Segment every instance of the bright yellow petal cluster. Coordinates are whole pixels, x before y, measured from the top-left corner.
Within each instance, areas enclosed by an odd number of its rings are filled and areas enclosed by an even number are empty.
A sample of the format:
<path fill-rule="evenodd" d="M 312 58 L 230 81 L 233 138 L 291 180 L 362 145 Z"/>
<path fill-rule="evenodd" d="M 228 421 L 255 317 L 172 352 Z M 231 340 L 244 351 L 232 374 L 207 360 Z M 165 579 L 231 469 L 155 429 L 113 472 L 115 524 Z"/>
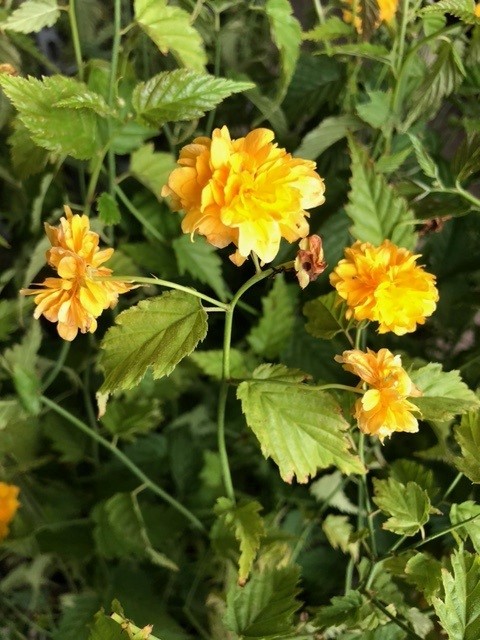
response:
<path fill-rule="evenodd" d="M 210 244 L 222 249 L 232 242 L 238 250 L 230 257 L 239 266 L 253 252 L 265 263 L 271 262 L 278 253 L 281 237 L 291 243 L 306 236 L 309 230 L 306 210 L 324 203 L 325 186 L 322 179 L 315 171 L 315 162 L 295 158 L 272 142 L 275 134 L 267 129 L 255 129 L 242 138 L 231 140 L 228 127 L 213 130 L 212 138 L 198 137 L 180 151 L 178 162 L 180 166 L 171 173 L 161 193 L 165 197 L 170 196 L 173 210 L 185 210 L 182 226 L 184 233 L 198 233 L 205 236 Z"/>
<path fill-rule="evenodd" d="M 475 16 L 479 18 L 480 18 L 480 2 L 479 2 L 475 4 L 474 13 Z"/>
<path fill-rule="evenodd" d="M 18 499 L 19 491 L 20 491 L 19 487 L 0 482 L 0 541 L 6 538 L 9 532 L 9 525 L 16 513 L 20 505 Z"/>
<path fill-rule="evenodd" d="M 370 387 L 360 399 L 356 401 L 354 415 L 362 432 L 379 437 L 381 441 L 395 431 L 410 432 L 418 432 L 418 422 L 412 412 L 419 410 L 407 398 L 421 395 L 402 366 L 400 355 L 394 355 L 387 349 L 382 349 L 376 353 L 368 349 L 366 353 L 356 349 L 344 352 L 341 356 L 336 356 L 335 360 L 343 364 L 344 369 L 360 377 L 361 381 Z"/>
<path fill-rule="evenodd" d="M 418 324 L 424 324 L 426 318 L 434 312 L 438 298 L 438 292 L 435 286 L 435 277 L 416 264 L 418 256 L 385 240 L 379 247 L 357 241 L 352 247 L 345 249 L 345 259 L 341 260 L 330 276 L 331 283 L 348 305 L 347 318 L 354 317 L 357 321 L 367 320 L 379 322 L 379 333 L 393 332 L 398 335 L 415 331 Z"/>
<path fill-rule="evenodd" d="M 398 0 L 377 0 L 378 12 L 378 19 L 375 24 L 375 28 L 378 28 L 382 22 L 389 24 L 393 22 L 398 8 Z M 343 20 L 348 23 L 353 23 L 356 30 L 359 34 L 363 32 L 363 24 L 361 16 L 361 4 L 360 0 L 355 1 L 353 0 L 342 0 L 351 8 L 343 10 Z M 355 17 L 353 14 L 355 10 Z"/>
<path fill-rule="evenodd" d="M 78 333 L 94 332 L 97 327 L 96 319 L 104 310 L 117 304 L 119 294 L 129 291 L 133 286 L 124 283 L 109 281 L 96 281 L 95 278 L 111 276 L 112 270 L 105 267 L 100 266 L 112 256 L 114 249 L 99 250 L 99 235 L 90 229 L 88 216 L 73 215 L 69 207 L 64 206 L 66 217 L 62 217 L 58 228 L 45 224 L 46 232 L 52 246 L 46 253 L 46 260 L 58 273 L 58 278 L 48 277 L 38 288 L 20 290 L 23 295 L 35 295 L 36 309 L 34 315 L 37 319 L 43 314 L 50 322 L 58 322 L 57 331 L 62 338 L 68 341 L 73 340 Z"/>

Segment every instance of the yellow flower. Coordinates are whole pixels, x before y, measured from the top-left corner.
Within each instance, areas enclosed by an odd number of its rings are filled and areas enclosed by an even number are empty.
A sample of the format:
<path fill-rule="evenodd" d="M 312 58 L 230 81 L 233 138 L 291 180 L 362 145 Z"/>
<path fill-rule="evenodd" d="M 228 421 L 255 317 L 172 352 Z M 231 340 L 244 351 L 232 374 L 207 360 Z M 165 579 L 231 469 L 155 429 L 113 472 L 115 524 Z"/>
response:
<path fill-rule="evenodd" d="M 477 2 L 474 9 L 474 15 L 479 18 L 480 18 L 480 2 Z"/>
<path fill-rule="evenodd" d="M 58 322 L 57 331 L 62 338 L 68 341 L 73 340 L 78 333 L 93 333 L 97 327 L 96 319 L 108 307 L 114 308 L 118 301 L 118 295 L 132 289 L 132 285 L 113 281 L 95 281 L 99 277 L 109 277 L 112 273 L 111 269 L 99 266 L 113 255 L 113 249 L 99 250 L 99 236 L 90 230 L 88 216 L 73 215 L 69 207 L 65 207 L 66 218 L 61 218 L 59 227 L 45 225 L 47 235 L 52 245 L 46 255 L 47 261 L 58 273 L 58 278 L 47 278 L 38 288 L 21 290 L 22 295 L 34 295 L 37 307 L 34 314 L 37 319 L 43 314 L 50 322 Z"/>
<path fill-rule="evenodd" d="M 355 404 L 354 416 L 361 431 L 371 435 L 376 435 L 382 440 L 396 431 L 418 432 L 418 421 L 411 413 L 418 410 L 415 405 L 408 401 L 407 397 L 421 396 L 421 392 L 417 389 L 402 366 L 400 355 L 394 355 L 387 349 L 382 349 L 376 353 L 368 349 L 366 353 L 355 349 L 343 352 L 342 356 L 336 356 L 335 360 L 343 364 L 343 368 L 361 378 L 359 386 L 365 383 L 371 387 Z"/>
<path fill-rule="evenodd" d="M 9 532 L 9 526 L 8 526 L 14 517 L 20 505 L 20 504 L 17 498 L 20 490 L 19 487 L 0 482 L 0 541 L 6 538 Z"/>
<path fill-rule="evenodd" d="M 348 308 L 346 317 L 358 320 L 371 320 L 379 323 L 378 333 L 393 332 L 398 335 L 415 331 L 417 324 L 424 324 L 426 318 L 434 312 L 438 298 L 438 292 L 435 286 L 435 277 L 415 264 L 419 256 L 386 240 L 378 247 L 358 241 L 350 248 L 345 249 L 345 259 L 341 260 L 330 276 L 330 282 L 336 288 L 339 295 L 347 302 Z"/>
<path fill-rule="evenodd" d="M 362 34 L 363 32 L 363 23 L 360 15 L 362 12 L 361 0 L 357 0 L 356 4 L 354 0 L 342 0 L 352 9 L 343 9 L 343 20 L 348 23 L 353 23 L 357 33 Z M 383 21 L 388 24 L 392 23 L 395 17 L 398 6 L 398 0 L 377 0 L 378 14 L 378 18 L 374 25 L 377 29 Z"/>
<path fill-rule="evenodd" d="M 384 22 L 390 24 L 394 20 L 396 13 L 398 5 L 398 0 L 377 0 L 379 11 L 379 23 Z"/>
<path fill-rule="evenodd" d="M 301 240 L 299 244 L 299 249 L 295 261 L 294 266 L 299 283 L 302 289 L 303 289 L 311 282 L 317 279 L 320 274 L 324 271 L 327 265 L 324 259 L 324 255 L 321 237 L 315 234 Z"/>
<path fill-rule="evenodd" d="M 163 197 L 171 196 L 172 208 L 177 211 L 183 209 L 186 214 L 182 222 L 182 228 L 185 233 L 204 235 L 211 244 L 221 249 L 232 243 L 239 249 L 230 257 L 235 264 L 241 265 L 252 251 L 265 263 L 271 262 L 278 253 L 281 237 L 292 243 L 308 234 L 307 210 L 324 202 L 325 183 L 316 172 L 314 162 L 293 157 L 273 143 L 274 133 L 267 129 L 255 129 L 245 137 L 232 140 L 228 127 L 213 130 L 212 138 L 200 137 L 181 149 L 178 161 L 179 167 L 172 172 L 162 191 Z"/>

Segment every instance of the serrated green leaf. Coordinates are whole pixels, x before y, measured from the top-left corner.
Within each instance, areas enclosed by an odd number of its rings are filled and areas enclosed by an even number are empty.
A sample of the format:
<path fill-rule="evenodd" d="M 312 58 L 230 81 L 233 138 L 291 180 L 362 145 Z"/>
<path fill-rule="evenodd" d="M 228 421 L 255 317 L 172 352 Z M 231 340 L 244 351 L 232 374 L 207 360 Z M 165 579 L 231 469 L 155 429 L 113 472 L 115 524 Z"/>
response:
<path fill-rule="evenodd" d="M 121 214 L 115 198 L 107 192 L 103 192 L 97 199 L 97 210 L 101 221 L 106 225 L 111 225 L 118 224 L 121 220 Z"/>
<path fill-rule="evenodd" d="M 390 174 L 395 172 L 405 161 L 408 158 L 412 151 L 411 147 L 408 146 L 404 149 L 396 153 L 392 154 L 384 155 L 376 161 L 375 166 L 377 172 L 386 174 Z"/>
<path fill-rule="evenodd" d="M 56 453 L 60 461 L 67 464 L 77 464 L 84 460 L 89 450 L 90 441 L 88 437 L 78 430 L 72 430 L 70 425 L 56 414 L 50 412 L 42 417 L 41 424 L 44 437 L 48 439 L 51 443 L 52 448 Z"/>
<path fill-rule="evenodd" d="M 90 633 L 90 627 L 94 620 L 94 614 L 97 612 L 100 605 L 100 597 L 95 593 L 86 592 L 78 594 L 68 594 L 61 597 L 61 608 L 62 612 L 58 626 L 53 633 L 53 640 L 88 640 Z"/>
<path fill-rule="evenodd" d="M 191 353 L 200 341 L 204 339 L 207 331 L 207 315 L 198 298 L 182 292 L 172 291 L 164 293 L 160 296 L 143 301 L 118 315 L 116 319 L 116 325 L 109 329 L 102 342 L 99 363 L 105 375 L 105 380 L 99 392 L 101 394 L 108 394 L 118 389 L 129 389 L 139 383 L 147 370 L 151 367 L 155 379 L 168 375 L 183 358 Z"/>
<path fill-rule="evenodd" d="M 448 420 L 459 414 L 462 414 L 474 409 L 480 405 L 480 401 L 473 391 L 462 381 L 459 371 L 453 370 L 445 373 L 439 363 L 429 363 L 424 367 L 410 372 L 410 376 L 415 385 L 421 390 L 422 396 L 409 399 L 420 409 L 424 419 L 431 420 Z"/>
<path fill-rule="evenodd" d="M 330 474 L 324 475 L 317 480 L 311 483 L 309 488 L 310 492 L 316 500 L 347 514 L 354 514 L 358 513 L 358 506 L 352 503 L 343 491 L 344 479 L 342 475 L 338 470 Z"/>
<path fill-rule="evenodd" d="M 351 590 L 342 596 L 334 596 L 331 600 L 331 604 L 320 608 L 315 618 L 315 624 L 322 630 L 332 626 L 338 626 L 344 624 L 348 626 L 352 626 L 356 624 L 359 617 L 359 613 L 364 602 L 362 596 L 358 591 Z"/>
<path fill-rule="evenodd" d="M 158 199 L 160 199 L 162 187 L 166 184 L 169 175 L 175 167 L 175 162 L 171 154 L 163 152 L 155 152 L 153 143 L 148 143 L 135 150 L 131 155 L 130 168 L 131 173 L 145 186 L 153 192 Z"/>
<path fill-rule="evenodd" d="M 363 126 L 361 120 L 355 116 L 351 115 L 342 115 L 340 116 L 333 116 L 325 119 L 316 127 L 305 135 L 300 145 L 296 150 L 294 155 L 298 157 L 314 160 L 318 157 L 331 146 L 345 137 L 349 132 L 353 133 Z"/>
<path fill-rule="evenodd" d="M 400 535 L 413 536 L 428 522 L 431 511 L 431 504 L 427 492 L 414 482 L 409 482 L 405 485 L 392 478 L 385 480 L 374 479 L 374 501 L 381 510 L 391 517 L 383 524 L 383 528 Z"/>
<path fill-rule="evenodd" d="M 331 546 L 335 549 L 341 549 L 343 553 L 351 555 L 355 560 L 358 560 L 359 541 L 352 542 L 351 537 L 354 531 L 354 527 L 349 521 L 348 516 L 342 516 L 330 514 L 322 521 L 322 528 Z"/>
<path fill-rule="evenodd" d="M 26 127 L 20 122 L 18 118 L 13 119 L 13 132 L 8 139 L 8 143 L 11 149 L 12 163 L 16 174 L 21 178 L 26 178 L 33 174 L 41 172 L 47 163 L 49 156 L 49 152 L 34 143 Z"/>
<path fill-rule="evenodd" d="M 480 412 L 470 412 L 463 416 L 462 415 L 461 424 L 454 429 L 454 436 L 461 449 L 462 456 L 454 459 L 455 466 L 461 471 L 474 483 L 480 483 Z"/>
<path fill-rule="evenodd" d="M 149 432 L 157 427 L 162 419 L 162 412 L 160 408 L 160 403 L 158 400 L 144 397 L 140 394 L 132 397 L 123 397 L 120 399 L 113 398 L 109 403 L 105 413 L 101 419 L 102 423 L 108 430 L 111 434 L 127 439 L 131 439 L 140 434 Z"/>
<path fill-rule="evenodd" d="M 463 182 L 480 171 L 480 133 L 466 135 L 464 139 L 456 151 L 452 161 L 452 171 L 458 181 Z"/>
<path fill-rule="evenodd" d="M 56 0 L 25 0 L 17 9 L 12 12 L 4 22 L 0 23 L 0 29 L 4 29 L 26 34 L 35 33 L 46 27 L 52 27 L 60 16 L 60 12 Z"/>
<path fill-rule="evenodd" d="M 293 631 L 292 617 L 301 604 L 295 599 L 299 591 L 297 584 L 299 577 L 299 570 L 294 566 L 269 570 L 254 575 L 248 583 L 242 588 L 235 586 L 227 593 L 227 607 L 224 620 L 227 628 L 245 640 L 270 640 L 288 635 Z"/>
<path fill-rule="evenodd" d="M 455 525 L 470 519 L 476 518 L 466 523 L 461 527 L 456 529 L 455 533 L 459 535 L 464 539 L 469 536 L 476 552 L 480 555 L 480 505 L 471 500 L 457 504 L 453 504 L 450 511 L 450 520 L 453 525 Z"/>
<path fill-rule="evenodd" d="M 417 553 L 407 561 L 405 568 L 405 573 L 407 582 L 415 586 L 418 590 L 422 592 L 430 605 L 433 597 L 438 594 L 440 589 L 442 580 L 441 575 L 442 564 L 431 555 L 423 553 Z"/>
<path fill-rule="evenodd" d="M 445 594 L 443 598 L 437 597 L 432 598 L 433 605 L 443 628 L 447 633 L 449 640 L 477 640 L 480 636 L 480 557 L 456 549 L 451 556 L 453 575 L 446 569 L 442 569 L 442 580 Z"/>
<path fill-rule="evenodd" d="M 170 51 L 182 65 L 199 71 L 203 70 L 207 62 L 207 58 L 200 35 L 196 29 L 192 27 L 189 13 L 175 6 L 169 6 L 165 0 L 134 0 L 135 20 L 153 41 L 162 53 L 165 54 Z"/>
<path fill-rule="evenodd" d="M 423 15 L 450 14 L 458 18 L 467 24 L 480 24 L 480 19 L 476 14 L 474 10 L 474 6 L 471 0 L 438 0 L 438 1 L 427 7 L 422 10 Z"/>
<path fill-rule="evenodd" d="M 302 32 L 300 24 L 293 14 L 292 4 L 288 0 L 266 0 L 265 9 L 270 25 L 272 38 L 280 52 L 282 75 L 282 79 L 279 92 L 279 96 L 280 102 L 283 97 L 287 89 L 295 69 L 296 64 L 300 53 L 300 46 L 302 38 Z"/>
<path fill-rule="evenodd" d="M 226 526 L 233 530 L 235 537 L 239 543 L 240 547 L 240 552 L 238 578 L 240 584 L 244 584 L 250 573 L 262 539 L 265 535 L 265 530 L 263 520 L 259 513 L 262 507 L 257 501 L 249 500 L 243 500 L 235 505 L 232 501 L 227 498 L 219 498 L 214 509 L 217 516 L 223 519 Z"/>
<path fill-rule="evenodd" d="M 322 42 L 350 35 L 353 35 L 353 29 L 352 25 L 348 24 L 336 16 L 328 18 L 323 24 L 317 25 L 314 29 L 304 33 L 302 35 L 303 40 Z"/>
<path fill-rule="evenodd" d="M 225 301 L 229 292 L 222 275 L 222 261 L 215 248 L 211 245 L 202 237 L 196 236 L 193 242 L 189 236 L 184 234 L 172 242 L 176 258 L 180 275 L 188 273 L 197 280 L 211 287 L 221 301 Z"/>
<path fill-rule="evenodd" d="M 263 314 L 259 322 L 250 332 L 247 337 L 247 341 L 255 353 L 269 359 L 277 358 L 281 353 L 292 331 L 295 318 L 295 308 L 297 288 L 286 284 L 282 273 L 275 280 L 272 288 L 268 295 L 262 299 Z"/>
<path fill-rule="evenodd" d="M 409 137 L 414 149 L 415 154 L 417 161 L 421 168 L 424 173 L 430 178 L 438 180 L 439 177 L 438 168 L 435 162 L 427 152 L 418 138 L 412 134 L 408 133 Z"/>
<path fill-rule="evenodd" d="M 236 81 L 200 73 L 190 69 L 178 69 L 173 71 L 163 72 L 146 81 L 138 84 L 133 93 L 132 103 L 139 119 L 147 124 L 157 127 L 166 122 L 173 122 L 198 118 L 217 106 L 221 102 L 230 95 L 250 89 L 254 87 L 253 83 Z"/>
<path fill-rule="evenodd" d="M 33 323 L 27 332 L 23 337 L 21 342 L 6 350 L 3 357 L 3 365 L 11 375 L 14 386 L 23 407 L 30 415 L 38 415 L 40 411 L 40 379 L 35 367 L 37 357 L 37 353 L 41 343 L 41 330 L 38 323 Z"/>
<path fill-rule="evenodd" d="M 391 65 L 391 59 L 390 52 L 384 46 L 367 42 L 360 42 L 353 44 L 344 44 L 331 46 L 330 55 L 344 55 L 375 60 L 384 64 Z"/>
<path fill-rule="evenodd" d="M 109 109 L 101 96 L 88 90 L 86 85 L 71 78 L 58 75 L 46 77 L 41 81 L 32 77 L 26 78 L 10 76 L 3 74 L 0 78 L 0 85 L 18 111 L 18 118 L 27 129 L 33 141 L 38 145 L 57 154 L 70 155 L 78 159 L 88 159 L 94 156 L 101 144 L 98 126 L 100 116 L 104 117 L 109 113 Z"/>
<path fill-rule="evenodd" d="M 391 104 L 391 97 L 388 93 L 380 91 L 368 91 L 367 93 L 369 101 L 364 103 L 358 104 L 356 108 L 358 116 L 372 127 L 375 128 L 381 128 L 392 119 Z"/>
<path fill-rule="evenodd" d="M 126 630 L 122 628 L 122 626 L 106 615 L 102 611 L 96 614 L 94 623 L 91 630 L 88 640 L 130 640 L 130 636 Z"/>
<path fill-rule="evenodd" d="M 439 490 L 436 484 L 434 474 L 432 470 L 413 460 L 404 459 L 394 460 L 391 466 L 391 477 L 405 485 L 409 482 L 413 481 L 426 491 L 431 499 L 435 498 Z"/>
<path fill-rule="evenodd" d="M 375 173 L 374 167 L 365 150 L 351 139 L 350 146 L 352 161 L 352 175 L 350 183 L 349 203 L 346 207 L 346 212 L 355 224 L 350 231 L 354 237 L 360 240 L 369 242 L 378 247 L 386 238 L 400 246 L 413 250 L 416 240 L 416 236 L 413 225 L 414 217 L 405 199 L 395 193 L 392 187 L 388 184 L 383 176 Z"/>
<path fill-rule="evenodd" d="M 98 553 L 107 559 L 118 558 L 132 555 L 139 556 L 144 555 L 139 523 L 134 511 L 131 494 L 125 493 L 117 493 L 103 503 L 97 503 L 92 513 L 92 517 L 95 523 L 94 537 Z"/>
<path fill-rule="evenodd" d="M 209 350 L 207 351 L 197 351 L 190 355 L 190 359 L 207 375 L 219 381 L 222 377 L 222 368 L 223 350 Z M 237 349 L 230 349 L 230 377 L 239 379 L 248 377 L 251 372 L 251 369 L 249 360 L 254 360 L 248 358 L 246 354 Z"/>
<path fill-rule="evenodd" d="M 291 482 L 295 476 L 298 482 L 304 483 L 320 469 L 334 465 L 346 473 L 364 473 L 364 468 L 359 459 L 350 450 L 350 442 L 343 432 L 348 429 L 348 424 L 342 416 L 340 408 L 329 394 L 308 389 L 307 385 L 291 383 L 290 370 L 281 365 L 270 369 L 268 365 L 258 368 L 254 373 L 254 379 L 260 374 L 263 378 L 242 382 L 237 391 L 237 396 L 242 402 L 242 407 L 249 427 L 253 430 L 261 445 L 263 456 L 272 458 L 279 467 L 281 477 L 287 482 Z"/>
<path fill-rule="evenodd" d="M 0 341 L 4 341 L 8 339 L 9 335 L 18 329 L 18 305 L 16 300 L 5 300 L 0 300 Z"/>
<path fill-rule="evenodd" d="M 346 306 L 338 297 L 335 291 L 334 291 L 307 302 L 303 308 L 303 312 L 308 321 L 305 326 L 306 331 L 314 337 L 322 339 L 329 340 L 339 333 L 347 331 L 353 325 L 353 320 L 346 320 L 345 316 Z"/>
<path fill-rule="evenodd" d="M 441 105 L 444 98 L 451 94 L 460 83 L 465 73 L 462 63 L 454 44 L 449 41 L 445 41 L 440 45 L 435 63 L 429 65 L 427 74 L 420 86 L 408 102 L 412 106 L 403 123 L 401 130 L 406 132 L 417 119 L 425 118 L 429 120 L 433 119 Z"/>

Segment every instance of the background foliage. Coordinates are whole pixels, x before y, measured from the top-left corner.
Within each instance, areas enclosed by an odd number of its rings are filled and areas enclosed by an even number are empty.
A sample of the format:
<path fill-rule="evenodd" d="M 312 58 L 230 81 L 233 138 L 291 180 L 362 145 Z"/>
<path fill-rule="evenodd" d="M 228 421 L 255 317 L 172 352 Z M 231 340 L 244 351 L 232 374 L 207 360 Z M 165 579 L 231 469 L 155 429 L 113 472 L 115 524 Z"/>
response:
<path fill-rule="evenodd" d="M 469 0 L 401 0 L 392 23 L 379 23 L 379 8 L 373 0 L 354 0 L 349 10 L 361 12 L 362 34 L 342 18 L 345 4 L 278 0 L 178 0 L 103 1 L 5 0 L 0 11 L 0 204 L 0 386 L 0 479 L 20 486 L 21 509 L 0 549 L 0 638 L 115 640 L 148 637 L 148 624 L 160 640 L 260 638 L 402 640 L 406 638 L 476 640 L 480 637 L 480 502 L 480 416 L 475 391 L 479 384 L 480 190 L 480 10 Z M 181 146 L 225 123 L 236 138 L 261 125 L 273 129 L 279 144 L 300 157 L 315 160 L 326 183 L 326 203 L 311 215 L 311 232 L 322 234 L 328 270 L 303 293 L 289 273 L 265 280 L 245 294 L 234 324 L 230 375 L 237 382 L 227 397 L 226 440 L 237 503 L 225 497 L 216 422 L 224 315 L 205 313 L 197 299 L 148 286 L 133 291 L 100 319 L 98 332 L 63 344 L 51 323 L 33 321 L 31 301 L 18 298 L 18 290 L 46 274 L 43 222 L 57 223 L 65 203 L 90 215 L 104 243 L 117 247 L 110 265 L 117 273 L 170 279 L 225 301 L 254 273 L 248 262 L 240 270 L 200 238 L 191 244 L 160 194 Z M 400 352 L 425 396 L 415 399 L 424 417 L 418 434 L 397 434 L 383 445 L 371 438 L 363 461 L 358 458 L 359 430 L 350 429 L 352 398 L 346 393 L 314 394 L 297 385 L 303 381 L 355 384 L 332 358 L 346 348 L 345 323 L 333 301 L 328 274 L 355 238 L 380 244 L 386 238 L 422 254 L 421 262 L 437 277 L 440 299 L 436 314 L 414 334 L 400 338 L 368 331 L 368 346 Z M 108 344 L 117 341 L 139 355 L 145 340 L 159 340 L 151 361 L 135 359 L 127 371 L 117 367 Z M 158 316 L 148 336 L 138 334 L 136 304 Z M 178 334 L 161 315 L 166 308 L 181 314 L 184 337 L 178 358 Z M 95 392 L 113 393 L 103 417 L 97 421 Z M 293 258 L 296 248 L 284 245 L 277 262 Z M 304 428 L 305 421 L 319 429 L 313 444 Z M 99 343 L 120 312 L 122 320 Z"/>

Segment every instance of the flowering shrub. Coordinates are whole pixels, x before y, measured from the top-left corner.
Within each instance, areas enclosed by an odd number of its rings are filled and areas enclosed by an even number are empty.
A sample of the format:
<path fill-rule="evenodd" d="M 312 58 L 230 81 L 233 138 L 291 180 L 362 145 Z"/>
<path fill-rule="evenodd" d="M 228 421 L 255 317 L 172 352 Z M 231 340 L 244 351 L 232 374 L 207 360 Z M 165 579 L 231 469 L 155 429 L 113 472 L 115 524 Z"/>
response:
<path fill-rule="evenodd" d="M 0 261 L 0 637 L 64 640 L 314 639 L 321 640 L 477 640 L 480 636 L 480 502 L 480 361 L 476 340 L 479 330 L 480 6 L 467 0 L 401 2 L 259 0 L 255 2 L 167 0 L 89 1 L 24 0 L 5 2 L 0 10 L 0 126 L 2 130 Z"/>

